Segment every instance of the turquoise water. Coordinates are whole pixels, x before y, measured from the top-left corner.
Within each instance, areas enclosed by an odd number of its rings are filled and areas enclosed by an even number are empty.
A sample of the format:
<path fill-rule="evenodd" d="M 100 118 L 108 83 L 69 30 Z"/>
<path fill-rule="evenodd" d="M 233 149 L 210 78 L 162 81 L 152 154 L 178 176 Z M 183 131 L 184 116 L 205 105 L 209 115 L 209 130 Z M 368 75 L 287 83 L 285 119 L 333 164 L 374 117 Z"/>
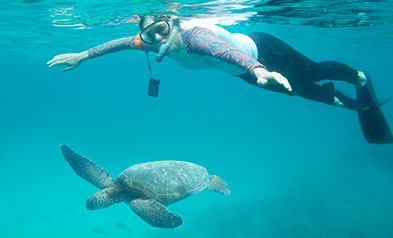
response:
<path fill-rule="evenodd" d="M 212 70 L 190 71 L 167 59 L 161 65 L 153 64 L 154 71 L 162 79 L 159 99 L 147 97 L 147 67 L 143 53 L 130 51 L 113 54 L 86 62 L 73 71 L 63 73 L 58 69 L 48 69 L 45 63 L 56 54 L 81 51 L 105 41 L 135 33 L 138 27 L 127 23 L 127 18 L 134 13 L 174 12 L 185 17 L 203 17 L 216 22 L 235 32 L 265 31 L 277 36 L 315 60 L 339 60 L 373 75 L 376 90 L 382 99 L 392 96 L 391 68 L 393 64 L 392 1 L 227 1 L 211 2 L 183 1 L 179 2 L 163 1 L 130 3 L 126 1 L 75 2 L 69 1 L 20 1 L 12 3 L 2 1 L 0 11 L 5 20 L 0 22 L 0 110 L 0 183 L 2 190 L 0 198 L 0 237 L 299 237 L 393 237 L 393 231 L 393 146 L 368 145 L 362 136 L 356 113 L 255 88 L 232 76 Z M 169 230 L 152 228 L 136 216 L 125 203 L 98 211 L 86 211 L 85 200 L 97 189 L 76 176 L 62 157 L 58 147 L 65 142 L 81 154 L 89 157 L 115 176 L 129 165 L 141 162 L 170 159 L 191 161 L 205 166 L 208 170 L 226 179 L 233 193 L 228 198 L 212 192 L 204 192 L 170 206 L 171 210 L 183 217 L 184 223 L 180 228 Z M 393 125 L 393 102 L 383 106 L 388 122 Z M 340 85 L 349 93 L 354 93 L 345 85 Z"/>

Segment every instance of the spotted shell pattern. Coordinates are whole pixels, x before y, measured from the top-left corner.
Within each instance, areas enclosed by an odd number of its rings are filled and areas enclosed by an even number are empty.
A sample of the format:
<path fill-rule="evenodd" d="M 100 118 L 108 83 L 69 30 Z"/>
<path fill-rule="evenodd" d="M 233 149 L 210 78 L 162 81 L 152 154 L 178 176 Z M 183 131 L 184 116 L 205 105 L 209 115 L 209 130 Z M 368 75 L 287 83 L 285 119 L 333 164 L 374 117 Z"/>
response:
<path fill-rule="evenodd" d="M 203 191 L 209 185 L 209 175 L 207 170 L 203 167 L 189 162 L 177 161 L 169 161 L 161 161 L 151 162 L 133 165 L 122 172 L 119 176 L 120 179 L 125 178 L 138 183 L 144 187 L 149 193 L 153 193 L 157 200 L 164 204 L 169 204 Z"/>

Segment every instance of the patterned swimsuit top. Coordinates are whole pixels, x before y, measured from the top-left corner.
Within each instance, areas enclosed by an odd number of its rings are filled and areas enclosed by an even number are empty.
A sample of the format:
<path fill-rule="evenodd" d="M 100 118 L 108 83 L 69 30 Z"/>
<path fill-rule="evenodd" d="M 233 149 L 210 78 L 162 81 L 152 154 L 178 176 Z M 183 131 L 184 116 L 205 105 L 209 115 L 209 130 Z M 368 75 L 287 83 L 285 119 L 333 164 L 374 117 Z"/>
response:
<path fill-rule="evenodd" d="M 231 44 L 217 37 L 213 32 L 208 29 L 199 27 L 195 27 L 185 30 L 181 30 L 180 32 L 185 49 L 186 49 L 188 53 L 206 56 L 210 56 L 230 64 L 235 65 L 252 74 L 253 70 L 258 67 L 264 67 L 262 64 L 252 57 L 237 48 Z M 131 36 L 110 41 L 101 45 L 92 48 L 88 50 L 89 57 L 91 58 L 126 49 L 134 49 L 157 52 L 157 47 L 155 46 L 144 43 L 140 44 L 139 40 L 136 36 Z"/>

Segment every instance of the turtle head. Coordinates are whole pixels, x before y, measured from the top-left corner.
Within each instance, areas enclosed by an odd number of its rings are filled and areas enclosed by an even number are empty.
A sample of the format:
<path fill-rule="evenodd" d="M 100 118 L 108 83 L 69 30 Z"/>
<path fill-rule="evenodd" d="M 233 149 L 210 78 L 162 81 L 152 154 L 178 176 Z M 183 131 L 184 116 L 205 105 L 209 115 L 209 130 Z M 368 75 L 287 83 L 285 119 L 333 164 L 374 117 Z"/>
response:
<path fill-rule="evenodd" d="M 122 193 L 118 187 L 116 186 L 112 186 L 108 188 L 106 188 L 92 195 L 86 202 L 86 208 L 89 210 L 95 210 L 105 208 L 117 203 L 124 201 L 124 197 Z"/>
<path fill-rule="evenodd" d="M 223 179 L 216 175 L 210 175 L 209 180 L 210 178 L 210 182 L 207 187 L 207 188 L 212 191 L 218 192 L 226 196 L 230 195 L 231 194 L 231 190 L 229 189 L 227 184 Z"/>

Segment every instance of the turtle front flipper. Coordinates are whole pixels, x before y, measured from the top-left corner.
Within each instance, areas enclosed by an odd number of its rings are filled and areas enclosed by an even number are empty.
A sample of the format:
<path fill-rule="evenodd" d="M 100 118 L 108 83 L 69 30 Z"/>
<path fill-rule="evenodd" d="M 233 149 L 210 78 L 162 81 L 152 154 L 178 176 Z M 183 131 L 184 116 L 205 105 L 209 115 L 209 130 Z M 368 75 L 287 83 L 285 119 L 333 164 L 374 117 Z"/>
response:
<path fill-rule="evenodd" d="M 209 178 L 209 183 L 207 187 L 207 189 L 213 191 L 218 192 L 226 196 L 230 195 L 231 191 L 228 187 L 226 182 L 223 179 L 216 175 L 210 175 Z"/>
<path fill-rule="evenodd" d="M 156 227 L 165 228 L 174 228 L 180 226 L 182 223 L 182 218 L 179 216 L 170 212 L 163 204 L 154 199 L 135 199 L 130 202 L 130 206 L 133 211 L 141 218 L 146 222 L 152 226 Z"/>
<path fill-rule="evenodd" d="M 101 189 L 103 189 L 114 185 L 113 180 L 109 173 L 102 168 L 98 167 L 95 163 L 71 150 L 71 148 L 64 144 L 60 146 L 63 155 L 76 174 L 83 178 L 87 181 Z"/>

